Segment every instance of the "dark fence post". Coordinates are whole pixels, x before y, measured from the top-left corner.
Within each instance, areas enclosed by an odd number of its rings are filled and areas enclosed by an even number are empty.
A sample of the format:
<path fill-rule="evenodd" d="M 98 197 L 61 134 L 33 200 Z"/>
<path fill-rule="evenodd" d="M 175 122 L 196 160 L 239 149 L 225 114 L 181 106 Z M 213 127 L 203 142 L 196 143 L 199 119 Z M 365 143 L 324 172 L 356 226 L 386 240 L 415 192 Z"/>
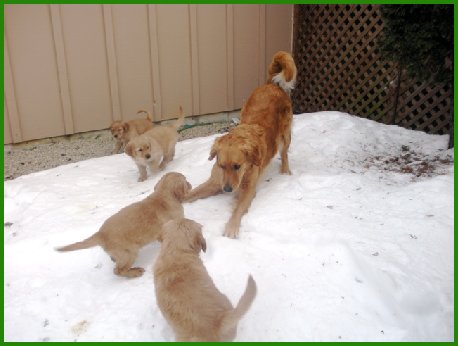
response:
<path fill-rule="evenodd" d="M 394 110 L 393 108 L 392 124 L 394 125 L 396 124 L 397 114 L 398 105 L 399 101 L 400 90 L 401 86 L 402 74 L 402 66 L 400 63 L 398 66 L 398 72 L 397 83 L 395 93 Z"/>
<path fill-rule="evenodd" d="M 450 98 L 451 96 L 450 113 L 450 118 L 449 145 L 449 149 L 454 147 L 454 84 L 452 80 L 451 87 L 451 93 Z"/>

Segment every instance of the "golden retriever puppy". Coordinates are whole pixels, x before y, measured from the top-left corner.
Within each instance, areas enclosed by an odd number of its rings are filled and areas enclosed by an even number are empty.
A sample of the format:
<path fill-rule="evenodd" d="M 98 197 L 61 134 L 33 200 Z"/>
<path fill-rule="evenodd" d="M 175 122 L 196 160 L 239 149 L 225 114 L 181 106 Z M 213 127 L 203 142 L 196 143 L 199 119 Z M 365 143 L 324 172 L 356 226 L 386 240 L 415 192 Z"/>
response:
<path fill-rule="evenodd" d="M 114 271 L 116 275 L 127 277 L 137 277 L 143 275 L 144 269 L 139 267 L 131 268 L 137 256 L 139 250 L 144 246 L 159 239 L 161 228 L 164 223 L 171 219 L 183 218 L 184 214 L 182 203 L 184 196 L 192 187 L 181 173 L 166 173 L 155 186 L 154 192 L 145 199 L 125 207 L 105 221 L 98 232 L 85 240 L 56 249 L 60 251 L 71 251 L 89 248 L 100 245 L 116 264 Z"/>
<path fill-rule="evenodd" d="M 136 119 L 124 122 L 125 121 L 117 121 L 113 122 L 110 128 L 112 135 L 116 141 L 115 146 L 112 152 L 114 154 L 119 153 L 120 149 L 126 145 L 130 140 L 139 135 L 142 134 L 152 128 L 153 128 L 152 120 L 151 116 L 149 112 L 145 110 L 139 110 L 136 114 L 146 113 L 147 117 L 146 119 Z"/>
<path fill-rule="evenodd" d="M 235 309 L 228 298 L 218 290 L 203 264 L 199 256 L 200 251 L 206 251 L 206 243 L 201 230 L 202 226 L 194 221 L 184 218 L 171 220 L 165 224 L 162 230 L 162 241 L 160 253 L 154 265 L 154 278 L 156 298 L 160 310 L 173 329 L 176 337 L 176 341 L 232 341 L 236 336 L 238 322 L 250 307 L 256 295 L 256 284 L 250 274 L 246 288 Z"/>
<path fill-rule="evenodd" d="M 189 202 L 224 192 L 236 192 L 235 208 L 231 217 L 225 227 L 224 236 L 234 238 L 238 236 L 242 216 L 246 213 L 255 195 L 257 182 L 266 167 L 279 149 L 281 156 L 281 167 L 280 172 L 284 174 L 291 174 L 288 159 L 288 151 L 291 140 L 292 108 L 289 92 L 293 88 L 296 76 L 296 67 L 293 59 L 290 54 L 280 51 L 275 54 L 268 70 L 269 76 L 268 83 L 254 90 L 242 108 L 240 125 L 234 128 L 227 134 L 216 139 L 210 151 L 209 160 L 216 159 L 209 179 L 190 192 L 190 194 L 184 199 Z"/>
<path fill-rule="evenodd" d="M 132 157 L 138 168 L 139 172 L 139 176 L 138 181 L 141 182 L 147 179 L 147 168 L 148 166 L 153 174 L 165 168 L 166 164 L 173 159 L 175 152 L 175 146 L 178 139 L 177 129 L 184 123 L 184 115 L 181 105 L 180 108 L 180 117 L 171 125 L 156 126 L 143 134 L 132 139 L 127 145 L 125 149 L 125 153 Z"/>

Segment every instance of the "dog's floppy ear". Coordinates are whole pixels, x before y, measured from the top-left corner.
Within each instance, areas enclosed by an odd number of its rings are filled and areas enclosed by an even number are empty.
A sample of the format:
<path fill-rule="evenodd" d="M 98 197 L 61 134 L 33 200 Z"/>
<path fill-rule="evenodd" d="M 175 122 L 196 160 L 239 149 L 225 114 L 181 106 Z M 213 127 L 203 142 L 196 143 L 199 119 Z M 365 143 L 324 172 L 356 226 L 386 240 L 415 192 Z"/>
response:
<path fill-rule="evenodd" d="M 254 143 L 250 141 L 249 140 L 242 148 L 242 150 L 247 158 L 248 161 L 254 165 L 259 166 L 261 165 L 261 159 L 262 155 L 261 154 L 260 147 Z"/>
<path fill-rule="evenodd" d="M 217 155 L 217 151 L 219 150 L 219 139 L 216 139 L 213 145 L 212 146 L 210 153 L 210 155 L 208 159 L 209 161 L 213 160 L 216 155 Z"/>
<path fill-rule="evenodd" d="M 133 143 L 129 142 L 126 146 L 125 149 L 125 153 L 130 156 L 132 157 L 133 155 L 134 146 Z"/>

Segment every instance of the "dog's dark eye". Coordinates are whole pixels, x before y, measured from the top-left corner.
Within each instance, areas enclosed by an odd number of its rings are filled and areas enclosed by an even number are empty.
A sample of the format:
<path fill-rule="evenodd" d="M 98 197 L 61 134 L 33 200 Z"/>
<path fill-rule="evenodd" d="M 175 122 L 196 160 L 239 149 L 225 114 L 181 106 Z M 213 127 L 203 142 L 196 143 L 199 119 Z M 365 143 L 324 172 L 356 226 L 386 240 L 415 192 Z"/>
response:
<path fill-rule="evenodd" d="M 141 148 L 139 148 L 138 151 L 142 152 L 144 150 Z"/>
<path fill-rule="evenodd" d="M 233 170 L 239 170 L 240 169 L 240 165 L 236 164 L 233 165 Z"/>

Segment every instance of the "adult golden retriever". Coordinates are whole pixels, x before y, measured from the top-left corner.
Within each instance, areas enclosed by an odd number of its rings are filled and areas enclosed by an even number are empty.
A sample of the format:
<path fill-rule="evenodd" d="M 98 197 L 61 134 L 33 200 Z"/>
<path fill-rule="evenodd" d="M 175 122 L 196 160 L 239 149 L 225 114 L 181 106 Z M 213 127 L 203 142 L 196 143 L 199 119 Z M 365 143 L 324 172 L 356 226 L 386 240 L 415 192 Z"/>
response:
<path fill-rule="evenodd" d="M 188 202 L 225 192 L 233 192 L 237 193 L 234 211 L 225 228 L 224 235 L 233 239 L 238 236 L 242 216 L 246 213 L 255 195 L 257 183 L 262 173 L 280 148 L 281 166 L 280 172 L 284 174 L 291 174 L 288 161 L 288 151 L 291 140 L 292 106 L 289 94 L 294 85 L 296 77 L 296 67 L 292 56 L 288 53 L 281 51 L 275 54 L 268 70 L 269 76 L 266 84 L 254 90 L 241 110 L 241 123 L 227 134 L 216 139 L 211 149 L 209 161 L 216 157 L 216 162 L 212 169 L 210 178 L 205 182 L 194 189 L 184 198 Z"/>

